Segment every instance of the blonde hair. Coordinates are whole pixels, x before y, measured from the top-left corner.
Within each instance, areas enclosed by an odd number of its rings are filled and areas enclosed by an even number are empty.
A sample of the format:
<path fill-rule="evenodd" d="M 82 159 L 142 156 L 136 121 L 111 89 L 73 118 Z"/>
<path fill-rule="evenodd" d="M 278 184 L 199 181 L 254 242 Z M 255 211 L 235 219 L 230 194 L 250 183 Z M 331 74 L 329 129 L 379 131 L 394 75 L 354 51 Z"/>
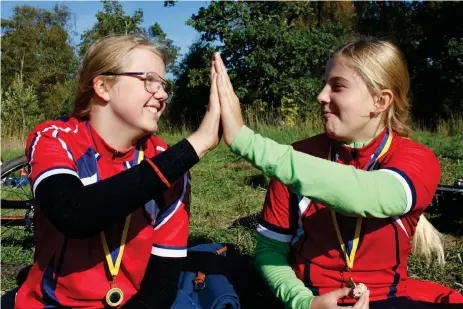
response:
<path fill-rule="evenodd" d="M 93 43 L 88 50 L 83 59 L 80 68 L 77 81 L 76 96 L 74 104 L 73 117 L 82 118 L 88 117 L 91 109 L 94 92 L 93 85 L 93 79 L 104 72 L 121 73 L 124 64 L 128 56 L 129 52 L 136 48 L 148 48 L 158 56 L 165 62 L 165 55 L 147 39 L 145 37 L 133 35 L 111 35 L 100 39 Z M 104 79 L 110 83 L 117 79 L 117 76 L 104 76 Z"/>
<path fill-rule="evenodd" d="M 401 136 L 406 137 L 410 134 L 409 120 L 410 106 L 409 98 L 410 84 L 410 80 L 408 70 L 405 59 L 398 47 L 387 41 L 370 38 L 363 38 L 351 42 L 339 49 L 335 54 L 344 57 L 363 79 L 372 93 L 378 92 L 385 89 L 391 90 L 393 94 L 393 101 L 390 107 L 386 112 L 385 117 L 387 126 Z M 426 218 L 424 215 L 421 215 L 417 224 L 415 233 L 412 239 L 412 251 L 424 256 L 429 261 L 435 253 L 439 264 L 443 264 L 445 260 L 444 250 L 442 240 L 442 236 Z"/>
<path fill-rule="evenodd" d="M 415 233 L 412 239 L 412 252 L 417 253 L 425 257 L 429 262 L 431 259 L 434 253 L 435 254 L 438 262 L 441 265 L 445 263 L 445 259 L 444 248 L 442 240 L 442 234 L 428 221 L 424 215 L 421 215 L 417 224 Z"/>
<path fill-rule="evenodd" d="M 409 119 L 410 104 L 409 100 L 410 80 L 407 66 L 404 57 L 398 48 L 393 44 L 387 41 L 366 38 L 354 41 L 349 43 L 335 53 L 342 56 L 349 61 L 351 65 L 363 79 L 372 93 L 377 92 L 387 88 L 393 92 L 393 101 L 386 113 L 386 120 L 388 127 L 401 136 L 408 137 L 410 132 Z"/>

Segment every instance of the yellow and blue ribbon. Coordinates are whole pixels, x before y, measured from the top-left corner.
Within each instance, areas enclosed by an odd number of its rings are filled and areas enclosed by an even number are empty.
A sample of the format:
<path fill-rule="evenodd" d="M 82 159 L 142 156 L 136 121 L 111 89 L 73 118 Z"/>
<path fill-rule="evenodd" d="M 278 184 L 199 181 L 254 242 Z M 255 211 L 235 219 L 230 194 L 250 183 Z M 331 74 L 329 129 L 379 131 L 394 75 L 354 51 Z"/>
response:
<path fill-rule="evenodd" d="M 347 266 L 349 270 L 353 268 L 355 256 L 358 246 L 362 223 L 362 217 L 357 217 L 355 230 L 353 239 L 348 241 L 348 245 L 345 244 L 342 237 L 337 219 L 335 212 L 331 210 L 331 215 L 337 236 L 339 242 L 343 253 L 344 253 Z M 377 149 L 371 158 L 365 170 L 370 171 L 374 169 L 377 164 L 379 159 L 385 155 L 389 149 L 391 145 L 393 136 L 389 129 L 386 129 L 386 133 Z M 338 154 L 333 151 L 331 146 L 328 157 L 332 162 L 337 162 L 338 158 Z"/>
<path fill-rule="evenodd" d="M 131 213 L 126 218 L 121 237 L 120 245 L 111 252 L 107 243 L 104 231 L 100 233 L 102 243 L 105 254 L 108 267 L 111 275 L 114 280 L 118 274 L 120 267 L 124 250 L 131 218 Z M 140 146 L 139 150 L 136 150 L 133 165 L 139 164 L 143 160 L 144 156 L 144 152 Z"/>

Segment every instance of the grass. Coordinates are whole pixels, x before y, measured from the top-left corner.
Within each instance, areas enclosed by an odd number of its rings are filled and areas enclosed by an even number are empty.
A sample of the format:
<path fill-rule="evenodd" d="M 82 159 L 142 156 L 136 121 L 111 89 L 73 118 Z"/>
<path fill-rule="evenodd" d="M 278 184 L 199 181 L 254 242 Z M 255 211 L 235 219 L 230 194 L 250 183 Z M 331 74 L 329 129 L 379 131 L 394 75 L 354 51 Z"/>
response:
<path fill-rule="evenodd" d="M 237 219 L 260 211 L 266 192 L 265 188 L 268 180 L 257 170 L 248 163 L 232 154 L 222 142 L 216 149 L 204 158 L 191 170 L 192 180 L 192 200 L 190 226 L 190 242 L 221 242 L 233 244 L 240 253 L 252 256 L 255 246 L 255 232 L 246 228 L 230 228 L 233 221 Z M 412 255 L 409 262 L 410 268 L 410 275 L 417 278 L 431 280 L 446 285 L 463 292 L 463 261 L 463 239 L 462 232 L 445 234 L 444 238 L 446 248 L 447 262 L 442 268 L 433 261 L 426 261 L 419 257 Z M 442 133 L 432 134 L 425 131 L 418 131 L 413 134 L 413 139 L 425 144 L 433 150 L 439 158 L 442 168 L 441 184 L 453 184 L 456 178 L 463 176 L 463 134 L 456 134 L 450 135 Z M 2 247 L 1 256 L 2 266 L 2 292 L 14 288 L 15 282 L 12 274 L 4 271 L 10 269 L 16 265 L 26 265 L 32 263 L 33 253 L 30 236 L 18 231 L 11 231 L 8 235 L 2 236 Z M 264 135 L 282 143 L 290 143 L 315 134 L 315 129 L 293 128 L 280 128 L 261 126 L 257 130 Z M 160 134 L 169 144 L 173 144 L 188 134 Z M 21 152 L 6 151 L 2 146 L 2 155 L 4 159 L 13 157 Z"/>

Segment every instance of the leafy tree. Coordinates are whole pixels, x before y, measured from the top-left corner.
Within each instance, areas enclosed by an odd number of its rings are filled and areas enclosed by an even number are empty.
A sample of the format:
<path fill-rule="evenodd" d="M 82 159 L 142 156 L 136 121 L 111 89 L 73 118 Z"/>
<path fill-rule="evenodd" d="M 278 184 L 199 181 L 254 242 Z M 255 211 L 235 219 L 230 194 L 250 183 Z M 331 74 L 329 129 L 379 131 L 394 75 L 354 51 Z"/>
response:
<path fill-rule="evenodd" d="M 22 89 L 27 89 L 35 92 L 39 107 L 43 110 L 43 114 L 47 119 L 52 114 L 48 112 L 61 109 L 61 102 L 55 101 L 56 105 L 44 107 L 43 102 L 47 100 L 51 88 L 58 84 L 75 77 L 77 66 L 77 60 L 72 47 L 69 43 L 69 34 L 71 23 L 71 14 L 67 7 L 55 5 L 50 11 L 25 5 L 23 6 L 14 6 L 12 19 L 1 19 L 2 26 L 1 63 L 2 75 L 1 79 L 3 88 L 13 87 L 17 93 L 19 84 L 11 85 L 15 79 L 19 79 Z"/>
<path fill-rule="evenodd" d="M 463 4 L 456 2 L 403 2 L 387 1 L 385 2 L 355 2 L 358 19 L 358 31 L 362 34 L 389 39 L 394 42 L 400 47 L 406 58 L 410 73 L 412 90 L 412 108 L 414 119 L 423 122 L 432 128 L 436 126 L 440 118 L 447 119 L 463 110 L 463 87 L 462 65 L 461 61 L 463 45 L 463 26 L 460 22 L 463 18 Z"/>
<path fill-rule="evenodd" d="M 133 34 L 144 35 L 156 43 L 166 56 L 167 71 L 171 71 L 175 70 L 175 63 L 179 53 L 180 48 L 174 45 L 172 40 L 168 39 L 166 35 L 159 24 L 155 23 L 147 29 L 143 28 L 141 25 L 143 22 L 143 10 L 137 9 L 132 16 L 126 14 L 121 3 L 114 1 L 102 1 L 103 11 L 99 11 L 96 15 L 97 20 L 92 28 L 84 32 L 81 38 L 81 42 L 79 45 L 79 54 L 82 58 L 92 43 L 98 39 L 113 34 Z"/>
<path fill-rule="evenodd" d="M 26 136 L 29 131 L 38 123 L 44 120 L 44 118 L 38 103 L 38 98 L 31 83 L 27 87 L 18 74 L 8 89 L 1 94 L 2 102 L 1 118 L 2 122 L 2 137 L 20 134 L 20 136 Z"/>
<path fill-rule="evenodd" d="M 75 94 L 75 80 L 68 80 L 63 82 L 59 82 L 55 84 L 51 87 L 47 89 L 46 98 L 42 104 L 43 110 L 47 111 L 47 119 L 56 119 L 60 117 L 70 115 L 73 109 Z"/>
<path fill-rule="evenodd" d="M 352 30 L 353 7 L 339 12 L 350 12 L 344 19 L 350 22 L 349 26 L 331 20 L 337 13 L 328 14 L 335 6 L 321 6 L 311 2 L 253 2 L 235 1 L 233 2 L 213 2 L 206 8 L 202 8 L 186 22 L 200 32 L 202 40 L 215 44 L 217 49 L 221 51 L 237 93 L 244 105 L 262 104 L 269 107 L 279 108 L 282 101 L 289 97 L 303 108 L 297 109 L 303 112 L 315 101 L 316 95 L 320 88 L 323 69 L 330 49 L 340 37 L 349 34 Z M 189 77 L 191 85 L 196 82 L 192 70 Z M 207 97 L 200 101 L 207 101 Z"/>
<path fill-rule="evenodd" d="M 210 66 L 214 48 L 208 43 L 198 40 L 192 44 L 188 52 L 178 66 L 177 76 L 175 84 L 175 92 L 172 101 L 166 111 L 166 116 L 173 124 L 186 124 L 197 123 L 205 112 L 208 101 L 210 89 Z"/>

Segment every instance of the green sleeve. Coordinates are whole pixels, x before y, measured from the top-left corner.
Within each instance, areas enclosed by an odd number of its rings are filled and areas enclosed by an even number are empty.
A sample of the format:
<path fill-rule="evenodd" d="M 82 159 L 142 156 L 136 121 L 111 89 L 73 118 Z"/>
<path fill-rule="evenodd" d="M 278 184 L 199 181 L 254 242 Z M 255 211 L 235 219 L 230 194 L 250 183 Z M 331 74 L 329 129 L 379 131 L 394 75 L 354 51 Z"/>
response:
<path fill-rule="evenodd" d="M 335 211 L 346 215 L 368 217 L 384 218 L 394 216 L 401 215 L 405 212 L 407 201 L 405 190 L 399 180 L 389 173 L 378 171 L 368 172 L 312 156 L 295 150 L 290 145 L 281 145 L 270 139 L 260 136 L 247 127 L 243 125 L 231 146 L 231 150 L 250 162 L 267 176 L 278 180 L 288 187 L 292 192 L 306 196 L 321 203 Z"/>
<path fill-rule="evenodd" d="M 309 309 L 314 297 L 311 291 L 305 287 L 302 281 L 298 279 L 289 264 L 288 259 L 290 252 L 290 244 L 281 242 L 258 234 L 255 259 L 255 267 L 274 294 L 285 306 L 285 308 L 300 309 Z"/>

